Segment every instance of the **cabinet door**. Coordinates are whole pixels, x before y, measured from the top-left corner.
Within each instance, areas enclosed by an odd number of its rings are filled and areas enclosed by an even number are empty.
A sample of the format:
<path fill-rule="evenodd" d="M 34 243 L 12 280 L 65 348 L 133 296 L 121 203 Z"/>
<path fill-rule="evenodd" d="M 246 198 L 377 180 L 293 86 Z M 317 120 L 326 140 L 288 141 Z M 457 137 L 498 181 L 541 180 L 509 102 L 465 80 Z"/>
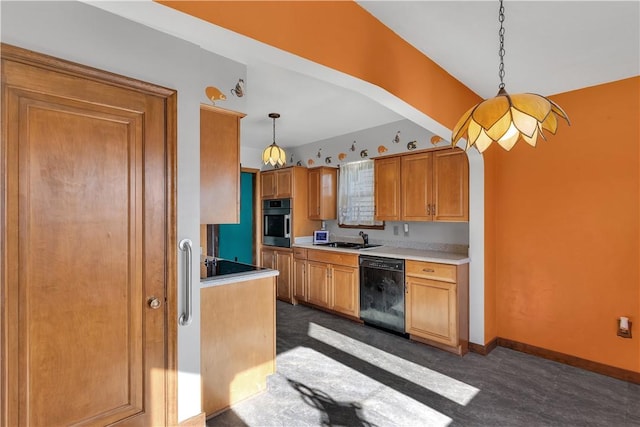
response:
<path fill-rule="evenodd" d="M 300 301 L 307 301 L 306 278 L 306 260 L 302 259 L 294 258 L 293 286 L 294 298 Z"/>
<path fill-rule="evenodd" d="M 200 224 L 220 224 L 239 223 L 240 187 L 240 159 L 239 142 L 240 116 L 223 110 L 219 111 L 209 106 L 201 106 L 200 115 Z"/>
<path fill-rule="evenodd" d="M 321 173 L 320 169 L 310 169 L 308 172 L 308 219 L 320 220 L 321 187 Z"/>
<path fill-rule="evenodd" d="M 382 220 L 396 221 L 400 220 L 400 190 L 401 186 L 400 165 L 400 157 L 391 157 L 393 158 L 375 159 L 375 182 L 374 186 L 375 212 L 375 219 Z"/>
<path fill-rule="evenodd" d="M 433 219 L 437 221 L 459 221 L 461 222 L 469 220 L 468 172 L 468 160 L 465 152 L 460 150 L 447 150 L 434 153 L 433 167 L 434 171 L 434 188 L 433 203 L 435 210 Z"/>
<path fill-rule="evenodd" d="M 275 259 L 275 251 L 271 249 L 264 249 L 264 247 L 261 251 L 261 266 L 264 267 L 272 269 L 278 269 L 276 268 Z"/>
<path fill-rule="evenodd" d="M 276 198 L 276 187 L 277 183 L 276 176 L 276 172 L 261 172 L 261 199 L 271 199 Z"/>
<path fill-rule="evenodd" d="M 420 154 L 402 156 L 401 161 L 402 195 L 401 216 L 402 220 L 415 221 L 428 221 L 432 219 L 431 201 L 432 197 L 432 153 L 422 153 Z"/>
<path fill-rule="evenodd" d="M 310 303 L 327 308 L 331 306 L 330 301 L 329 264 L 307 261 L 307 286 L 308 292 L 307 301 Z"/>
<path fill-rule="evenodd" d="M 276 251 L 275 254 L 276 269 L 279 271 L 279 275 L 277 276 L 276 283 L 277 288 L 276 291 L 278 298 L 289 302 L 292 300 L 292 284 L 291 280 L 292 276 L 292 272 L 293 254 L 288 252 Z"/>
<path fill-rule="evenodd" d="M 291 198 L 293 186 L 292 181 L 292 169 L 291 168 L 283 170 L 279 170 L 275 173 L 276 179 L 276 198 Z"/>
<path fill-rule="evenodd" d="M 409 334 L 428 339 L 447 345 L 454 346 L 458 344 L 457 323 L 457 284 L 435 281 L 407 276 L 406 283 L 407 288 L 406 303 L 406 329 Z"/>
<path fill-rule="evenodd" d="M 333 283 L 333 304 L 332 308 L 336 311 L 356 317 L 359 317 L 359 277 L 357 268 L 342 266 L 332 266 L 330 273 L 330 277 Z"/>

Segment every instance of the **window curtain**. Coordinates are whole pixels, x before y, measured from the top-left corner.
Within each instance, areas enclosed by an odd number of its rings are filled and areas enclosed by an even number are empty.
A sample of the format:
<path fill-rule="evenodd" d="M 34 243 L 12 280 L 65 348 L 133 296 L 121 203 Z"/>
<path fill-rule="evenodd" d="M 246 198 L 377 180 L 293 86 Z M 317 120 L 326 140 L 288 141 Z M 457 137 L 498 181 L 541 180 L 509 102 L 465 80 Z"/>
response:
<path fill-rule="evenodd" d="M 374 221 L 374 160 L 364 160 L 345 164 L 340 166 L 340 171 L 338 195 L 338 212 L 339 216 L 338 221 L 340 225 L 351 225 L 355 226 L 362 225 L 382 225 L 383 221 Z"/>

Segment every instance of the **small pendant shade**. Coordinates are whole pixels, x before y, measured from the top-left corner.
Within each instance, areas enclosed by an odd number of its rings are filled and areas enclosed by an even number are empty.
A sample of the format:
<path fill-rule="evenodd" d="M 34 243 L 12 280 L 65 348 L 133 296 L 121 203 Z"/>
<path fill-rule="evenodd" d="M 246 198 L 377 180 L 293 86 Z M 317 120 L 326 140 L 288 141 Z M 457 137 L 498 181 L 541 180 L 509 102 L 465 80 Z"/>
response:
<path fill-rule="evenodd" d="M 278 167 L 283 166 L 286 162 L 286 154 L 284 150 L 276 144 L 275 139 L 275 120 L 281 116 L 277 113 L 270 113 L 269 117 L 273 119 L 273 141 L 271 145 L 267 146 L 264 150 L 262 155 L 262 159 L 265 165 L 270 164 L 275 167 L 278 166 Z"/>

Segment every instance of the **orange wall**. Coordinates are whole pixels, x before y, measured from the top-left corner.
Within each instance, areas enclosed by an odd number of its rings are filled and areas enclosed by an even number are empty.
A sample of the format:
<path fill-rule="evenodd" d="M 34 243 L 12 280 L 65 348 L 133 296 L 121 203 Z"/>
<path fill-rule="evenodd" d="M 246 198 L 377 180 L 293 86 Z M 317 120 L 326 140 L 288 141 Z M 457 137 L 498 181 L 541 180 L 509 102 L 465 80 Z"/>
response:
<path fill-rule="evenodd" d="M 463 113 L 480 100 L 478 96 L 417 50 L 407 43 L 354 2 L 350 1 L 157 1 L 160 3 L 236 32 L 372 83 L 399 97 L 442 124 L 452 128 Z"/>
<path fill-rule="evenodd" d="M 497 335 L 502 337 L 640 373 L 640 328 L 632 339 L 616 337 L 617 317 L 626 316 L 640 327 L 639 224 L 640 76 L 615 82 L 556 95 L 552 97 L 570 116 L 571 126 L 560 124 L 558 134 L 538 143 L 535 150 L 526 144 L 517 144 L 511 152 L 499 151 L 489 173 L 495 173 L 493 207 L 488 207 L 495 212 L 495 285 L 497 316 Z"/>

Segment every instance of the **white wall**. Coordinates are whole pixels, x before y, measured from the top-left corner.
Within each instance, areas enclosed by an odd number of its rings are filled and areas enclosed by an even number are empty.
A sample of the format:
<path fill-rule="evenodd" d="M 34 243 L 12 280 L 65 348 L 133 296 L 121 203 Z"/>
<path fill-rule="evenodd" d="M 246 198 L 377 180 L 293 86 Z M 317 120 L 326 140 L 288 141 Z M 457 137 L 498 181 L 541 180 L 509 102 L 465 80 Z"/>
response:
<path fill-rule="evenodd" d="M 194 257 L 199 253 L 199 103 L 208 101 L 203 93 L 206 85 L 220 85 L 220 89 L 226 88 L 228 99 L 217 106 L 242 111 L 245 99 L 235 97 L 228 92 L 240 78 L 246 78 L 246 67 L 201 49 L 195 45 L 114 15 L 86 4 L 75 2 L 13 2 L 1 1 L 1 41 L 10 44 L 174 89 L 178 91 L 177 137 L 177 239 L 190 238 L 194 244 Z M 200 300 L 196 281 L 193 297 L 194 321 L 189 327 L 178 327 L 178 416 L 180 421 L 201 413 L 200 370 Z M 178 257 L 178 286 L 183 283 L 182 256 Z M 191 275 L 199 278 L 199 267 L 196 261 Z"/>

